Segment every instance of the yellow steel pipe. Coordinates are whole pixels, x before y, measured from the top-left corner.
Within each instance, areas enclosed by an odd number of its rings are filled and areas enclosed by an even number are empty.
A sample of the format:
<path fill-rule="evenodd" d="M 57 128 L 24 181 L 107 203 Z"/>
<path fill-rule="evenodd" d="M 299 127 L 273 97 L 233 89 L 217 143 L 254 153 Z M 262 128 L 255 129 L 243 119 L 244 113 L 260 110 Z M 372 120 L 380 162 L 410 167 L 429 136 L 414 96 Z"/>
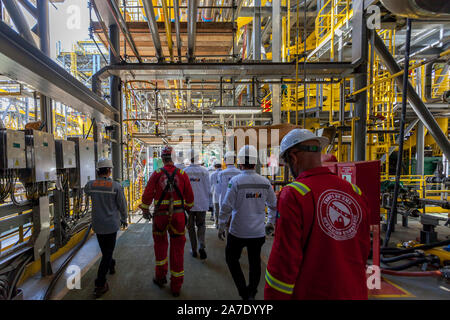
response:
<path fill-rule="evenodd" d="M 161 0 L 162 3 L 164 20 L 166 35 L 168 43 L 168 46 L 170 57 L 171 62 L 174 62 L 173 47 L 171 29 L 171 24 L 169 16 L 169 12 L 166 0 Z"/>

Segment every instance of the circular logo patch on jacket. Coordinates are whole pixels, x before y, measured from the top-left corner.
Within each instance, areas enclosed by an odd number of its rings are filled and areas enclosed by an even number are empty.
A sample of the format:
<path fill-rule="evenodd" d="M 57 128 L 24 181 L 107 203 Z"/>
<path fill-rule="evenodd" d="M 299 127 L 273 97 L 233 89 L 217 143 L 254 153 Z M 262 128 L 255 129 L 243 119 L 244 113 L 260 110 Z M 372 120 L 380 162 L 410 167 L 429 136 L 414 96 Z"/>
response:
<path fill-rule="evenodd" d="M 320 228 L 329 236 L 334 239 L 339 241 L 351 239 L 356 235 L 362 218 L 362 210 L 356 200 L 344 192 L 332 189 L 326 191 L 319 197 L 318 206 L 318 216 L 317 216 Z"/>

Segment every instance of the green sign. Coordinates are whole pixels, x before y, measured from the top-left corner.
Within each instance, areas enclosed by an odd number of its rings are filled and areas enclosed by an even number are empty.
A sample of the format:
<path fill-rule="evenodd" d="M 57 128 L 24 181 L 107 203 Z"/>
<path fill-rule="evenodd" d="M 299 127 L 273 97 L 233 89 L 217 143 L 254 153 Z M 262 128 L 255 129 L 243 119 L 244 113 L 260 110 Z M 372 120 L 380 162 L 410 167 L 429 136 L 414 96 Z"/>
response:
<path fill-rule="evenodd" d="M 16 148 L 20 148 L 20 144 L 18 143 L 13 143 L 13 147 Z"/>

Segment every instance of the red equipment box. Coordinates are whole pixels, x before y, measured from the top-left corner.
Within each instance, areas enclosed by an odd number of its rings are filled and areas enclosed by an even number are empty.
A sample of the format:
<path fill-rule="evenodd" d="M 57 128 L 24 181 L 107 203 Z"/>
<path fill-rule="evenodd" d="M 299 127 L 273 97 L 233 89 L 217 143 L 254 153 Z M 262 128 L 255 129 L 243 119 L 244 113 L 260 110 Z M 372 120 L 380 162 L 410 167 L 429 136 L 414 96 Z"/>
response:
<path fill-rule="evenodd" d="M 337 163 L 337 172 L 338 176 L 358 186 L 367 198 L 371 212 L 371 225 L 379 225 L 380 221 L 380 161 L 363 161 L 359 162 Z"/>

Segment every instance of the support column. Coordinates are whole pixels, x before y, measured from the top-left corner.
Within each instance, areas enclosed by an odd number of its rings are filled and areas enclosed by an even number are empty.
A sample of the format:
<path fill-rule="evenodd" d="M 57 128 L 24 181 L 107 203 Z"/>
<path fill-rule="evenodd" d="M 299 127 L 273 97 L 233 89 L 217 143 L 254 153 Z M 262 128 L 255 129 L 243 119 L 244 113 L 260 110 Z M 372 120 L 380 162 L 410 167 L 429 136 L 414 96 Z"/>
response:
<path fill-rule="evenodd" d="M 281 0 L 273 0 L 272 3 L 272 62 L 281 62 Z M 280 97 L 281 93 L 281 84 L 272 84 L 272 110 L 273 124 L 281 124 L 281 101 Z"/>
<path fill-rule="evenodd" d="M 50 56 L 49 24 L 49 0 L 37 0 L 38 26 L 39 24 L 40 49 L 45 55 Z M 49 98 L 41 94 L 40 97 L 40 105 L 41 119 L 45 124 L 44 128 L 43 130 L 50 133 L 53 133 L 53 119 L 52 100 Z"/>
<path fill-rule="evenodd" d="M 115 117 L 115 121 L 119 123 L 119 126 L 114 126 L 113 137 L 115 141 L 112 145 L 112 161 L 114 166 L 113 173 L 113 180 L 122 180 L 123 171 L 122 168 L 122 131 L 121 125 L 122 121 L 121 94 L 121 87 L 120 78 L 116 76 L 112 76 L 110 79 L 110 88 L 111 106 L 120 112 Z M 118 26 L 113 24 L 109 26 L 109 36 L 111 40 L 112 45 L 117 52 L 120 52 L 120 42 L 119 31 Z M 111 51 L 110 48 L 110 63 L 111 65 L 119 62 Z"/>
<path fill-rule="evenodd" d="M 420 120 L 417 124 L 416 139 L 416 175 L 424 175 L 424 151 L 425 143 L 424 126 L 423 124 Z"/>
<path fill-rule="evenodd" d="M 356 73 L 354 85 L 354 91 L 358 90 L 367 86 L 367 82 L 368 78 L 367 73 L 368 63 L 367 65 L 368 49 L 368 38 L 366 24 L 366 20 L 364 16 L 364 1 L 360 0 L 354 3 L 354 13 L 352 21 L 352 62 L 359 62 L 359 66 L 355 69 Z M 360 118 L 355 122 L 354 135 L 354 161 L 366 161 L 366 144 L 367 122 L 367 91 L 364 91 L 354 97 L 356 98 L 354 105 L 355 112 L 354 117 Z"/>
<path fill-rule="evenodd" d="M 261 0 L 255 0 L 254 3 L 253 25 L 253 59 L 258 61 L 261 60 L 261 16 L 260 12 L 261 8 Z"/>

